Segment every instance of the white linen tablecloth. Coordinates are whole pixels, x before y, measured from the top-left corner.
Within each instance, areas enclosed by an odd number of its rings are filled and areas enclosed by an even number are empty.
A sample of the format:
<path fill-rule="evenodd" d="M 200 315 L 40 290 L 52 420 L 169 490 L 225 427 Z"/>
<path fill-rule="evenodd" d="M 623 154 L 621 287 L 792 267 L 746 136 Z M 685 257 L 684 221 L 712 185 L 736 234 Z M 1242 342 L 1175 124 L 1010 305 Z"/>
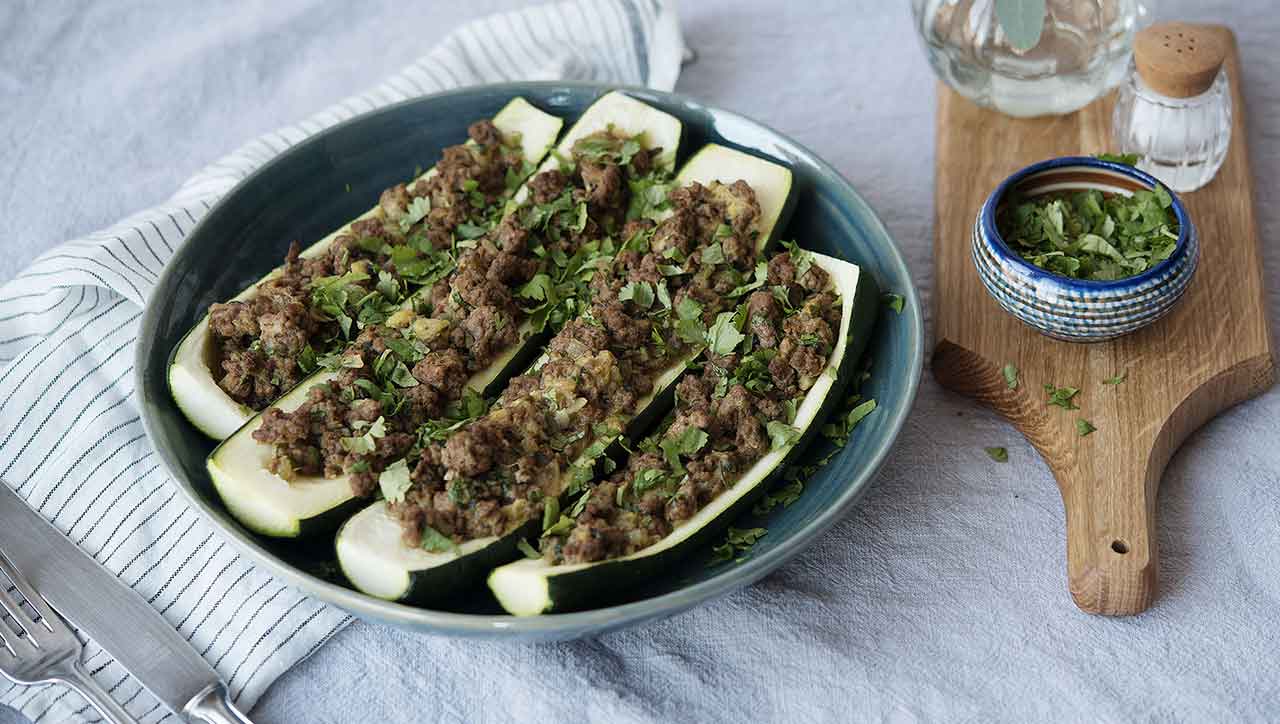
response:
<path fill-rule="evenodd" d="M 661 623 L 588 641 L 538 647 L 431 639 L 359 622 L 343 630 L 268 690 L 252 713 L 256 722 L 874 720 L 1265 721 L 1280 718 L 1280 391 L 1274 390 L 1221 416 L 1189 440 L 1166 471 L 1159 504 L 1162 592 L 1151 612 L 1129 619 L 1101 619 L 1078 612 L 1065 590 L 1062 506 L 1046 467 L 1011 427 L 966 400 L 942 391 L 927 372 L 916 409 L 889 463 L 857 510 L 797 560 L 748 590 Z M 46 249 L 165 199 L 196 170 L 256 135 L 290 123 L 376 82 L 418 57 L 461 22 L 517 2 L 426 3 L 277 0 L 269 4 L 28 2 L 0 4 L 0 280 L 10 278 Z M 927 310 L 932 286 L 933 79 L 912 32 L 908 2 L 686 0 L 681 10 L 685 39 L 700 56 L 681 76 L 676 90 L 753 116 L 812 147 L 846 175 L 882 216 L 908 257 Z M 1280 18 L 1271 2 L 1162 0 L 1159 17 L 1228 22 L 1238 32 L 1273 326 L 1280 318 L 1279 175 Z M 1011 463 L 997 466 L 982 451 L 993 444 L 1009 447 Z M 22 720 L 0 711 L 0 724 Z"/>

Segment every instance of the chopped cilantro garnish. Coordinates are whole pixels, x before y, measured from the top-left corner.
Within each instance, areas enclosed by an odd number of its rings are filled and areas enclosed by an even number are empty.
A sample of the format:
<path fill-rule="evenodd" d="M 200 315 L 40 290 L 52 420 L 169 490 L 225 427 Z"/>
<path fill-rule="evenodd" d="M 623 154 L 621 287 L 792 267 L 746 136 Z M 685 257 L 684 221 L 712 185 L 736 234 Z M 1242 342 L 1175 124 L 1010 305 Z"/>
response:
<path fill-rule="evenodd" d="M 421 547 L 429 552 L 437 553 L 450 552 L 457 550 L 457 546 L 452 539 L 428 525 L 424 525 L 422 538 Z"/>
<path fill-rule="evenodd" d="M 1008 389 L 1012 390 L 1018 388 L 1019 378 L 1019 371 L 1017 367 L 1010 362 L 1002 368 L 1002 373 Z"/>
<path fill-rule="evenodd" d="M 687 427 L 677 436 L 664 438 L 660 444 L 661 449 L 669 466 L 678 473 L 684 473 L 684 468 L 680 456 L 691 456 L 703 447 L 708 442 L 708 436 L 706 432 L 696 427 Z"/>
<path fill-rule="evenodd" d="M 557 498 L 549 496 L 544 505 L 542 527 L 544 531 L 550 529 L 558 522 L 560 515 L 560 506 Z"/>
<path fill-rule="evenodd" d="M 753 514 L 759 516 L 766 514 L 778 506 L 788 507 L 801 497 L 804 487 L 803 483 L 797 478 L 778 489 L 765 495 L 752 509 Z"/>
<path fill-rule="evenodd" d="M 754 281 L 739 286 L 730 291 L 728 297 L 738 297 L 762 287 L 767 279 L 768 275 L 768 270 L 767 263 L 762 261 L 757 264 L 754 271 Z"/>
<path fill-rule="evenodd" d="M 1078 435 L 1082 437 L 1090 434 L 1097 429 L 1092 423 L 1084 419 L 1077 419 L 1075 424 Z"/>
<path fill-rule="evenodd" d="M 527 559 L 536 559 L 541 558 L 541 555 L 526 539 L 522 538 L 517 543 L 517 548 Z"/>
<path fill-rule="evenodd" d="M 410 470 L 405 460 L 401 459 L 388 466 L 379 476 L 379 486 L 383 496 L 387 500 L 393 502 L 402 502 L 412 483 L 410 475 Z"/>
<path fill-rule="evenodd" d="M 842 418 L 835 422 L 824 425 L 822 429 L 823 435 L 834 442 L 839 448 L 844 445 L 856 425 L 876 408 L 876 401 L 872 399 L 857 404 Z"/>
<path fill-rule="evenodd" d="M 903 296 L 895 293 L 886 293 L 882 295 L 883 301 L 890 309 L 899 314 L 903 311 L 905 300 Z"/>
<path fill-rule="evenodd" d="M 1175 249 L 1179 237 L 1177 223 L 1171 209 L 1172 198 L 1164 187 L 1157 185 L 1154 190 L 1137 190 L 1130 195 L 1106 194 L 1096 189 L 1068 192 L 1055 192 L 1027 198 L 1014 198 L 1000 209 L 997 220 L 999 232 L 1010 247 L 1026 260 L 1039 267 L 1062 276 L 1091 280 L 1115 280 L 1139 274 L 1168 258 Z"/>
<path fill-rule="evenodd" d="M 623 286 L 619 293 L 618 298 L 621 301 L 631 301 L 639 308 L 643 310 L 649 308 L 653 304 L 655 297 L 653 288 L 648 282 L 642 281 L 630 282 Z"/>
<path fill-rule="evenodd" d="M 476 239 L 484 235 L 488 230 L 484 227 L 467 222 L 463 222 L 455 228 L 455 234 L 465 240 L 471 240 Z"/>
<path fill-rule="evenodd" d="M 767 429 L 771 442 L 771 450 L 775 450 L 792 445 L 800 439 L 801 435 L 800 431 L 796 428 L 786 423 L 779 420 L 772 420 L 767 423 Z"/>
<path fill-rule="evenodd" d="M 1103 380 L 1101 384 L 1110 385 L 1118 385 L 1126 381 L 1128 372 L 1124 369 L 1119 375 Z"/>
<path fill-rule="evenodd" d="M 1093 157 L 1103 161 L 1111 162 L 1131 166 L 1135 166 L 1141 160 L 1142 156 L 1138 154 L 1131 153 L 1127 154 L 1099 153 Z"/>
<path fill-rule="evenodd" d="M 1048 404 L 1060 407 L 1067 410 L 1074 410 L 1079 409 L 1072 400 L 1079 393 L 1079 388 L 1069 387 L 1056 387 L 1051 384 L 1045 384 L 1044 389 L 1047 395 L 1047 400 Z"/>
<path fill-rule="evenodd" d="M 711 566 L 731 560 L 739 553 L 747 551 L 761 538 L 767 534 L 767 528 L 756 528 L 742 529 L 731 527 L 727 531 L 724 543 L 714 548 L 712 558 L 707 565 Z M 742 560 L 741 556 L 737 560 Z"/>
<path fill-rule="evenodd" d="M 719 264 L 725 262 L 725 256 L 721 243 L 717 241 L 704 248 L 701 253 L 701 263 L 709 265 Z M 722 228 L 728 228 L 728 227 L 722 224 Z"/>
<path fill-rule="evenodd" d="M 354 454 L 365 454 L 372 453 L 376 447 L 376 440 L 385 437 L 385 419 L 380 415 L 373 423 L 357 423 L 353 426 L 356 430 L 365 429 L 365 433 L 359 436 L 345 437 L 340 439 L 341 445 L 348 451 Z"/>
<path fill-rule="evenodd" d="M 402 232 L 407 233 L 412 226 L 420 221 L 427 216 L 431 209 L 430 199 L 425 197 L 415 197 L 411 202 L 408 208 L 400 218 L 398 223 Z"/>
<path fill-rule="evenodd" d="M 1001 463 L 1007 463 L 1009 458 L 1007 449 L 1004 447 L 987 447 L 983 449 L 986 453 L 993 461 Z"/>
<path fill-rule="evenodd" d="M 734 323 L 735 312 L 721 312 L 706 334 L 706 341 L 708 346 L 714 354 L 721 356 L 732 354 L 745 337 Z"/>

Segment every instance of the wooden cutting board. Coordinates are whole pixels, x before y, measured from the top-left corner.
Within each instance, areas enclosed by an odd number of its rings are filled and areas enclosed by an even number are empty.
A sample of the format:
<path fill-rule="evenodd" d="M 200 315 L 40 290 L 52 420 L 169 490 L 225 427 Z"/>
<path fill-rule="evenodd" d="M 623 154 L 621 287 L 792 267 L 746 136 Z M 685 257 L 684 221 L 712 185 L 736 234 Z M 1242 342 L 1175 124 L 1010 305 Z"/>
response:
<path fill-rule="evenodd" d="M 1182 196 L 1202 237 L 1201 265 L 1185 297 L 1167 317 L 1136 333 L 1109 342 L 1090 344 L 1059 342 L 1041 335 L 1001 310 L 983 289 L 970 258 L 970 234 L 978 208 L 1001 180 L 1024 165 L 1051 157 L 1107 151 L 1113 96 L 1064 117 L 1018 120 L 978 107 L 940 84 L 937 123 L 935 348 L 931 367 L 941 385 L 984 403 L 1011 421 L 1041 453 L 1057 480 L 1066 511 L 1068 584 L 1077 606 L 1088 612 L 1109 615 L 1135 614 L 1149 607 L 1156 592 L 1158 563 L 1155 504 L 1161 474 L 1172 454 L 1189 434 L 1224 409 L 1260 393 L 1274 382 L 1275 348 L 1269 332 L 1237 49 L 1234 35 L 1230 35 L 1227 65 L 1234 107 L 1234 124 L 1229 152 L 1217 177 L 1206 187 Z M 1047 405 L 1043 387 L 1047 383 L 1080 388 L 1077 412 Z M 1000 370 L 1010 362 L 1020 369 L 1020 385 L 1010 391 Z M 1092 421 L 1098 431 L 1081 438 L 1074 427 L 1080 417 Z M 1126 382 L 1104 386 L 1101 381 L 1128 371 Z"/>

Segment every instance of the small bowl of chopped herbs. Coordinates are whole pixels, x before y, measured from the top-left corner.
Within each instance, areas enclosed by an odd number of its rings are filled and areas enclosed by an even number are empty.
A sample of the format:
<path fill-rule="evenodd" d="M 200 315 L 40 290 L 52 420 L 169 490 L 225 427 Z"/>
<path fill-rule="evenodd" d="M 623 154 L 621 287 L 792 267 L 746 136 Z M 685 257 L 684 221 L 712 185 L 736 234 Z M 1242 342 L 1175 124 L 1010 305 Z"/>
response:
<path fill-rule="evenodd" d="M 1121 161 L 1087 157 L 1063 157 L 1036 163 L 1013 174 L 990 195 L 977 216 L 972 241 L 972 256 L 981 281 L 996 301 L 1009 313 L 1048 336 L 1069 341 L 1102 341 L 1130 333 L 1159 319 L 1182 297 L 1196 270 L 1200 251 L 1196 230 L 1182 202 L 1156 179 Z"/>

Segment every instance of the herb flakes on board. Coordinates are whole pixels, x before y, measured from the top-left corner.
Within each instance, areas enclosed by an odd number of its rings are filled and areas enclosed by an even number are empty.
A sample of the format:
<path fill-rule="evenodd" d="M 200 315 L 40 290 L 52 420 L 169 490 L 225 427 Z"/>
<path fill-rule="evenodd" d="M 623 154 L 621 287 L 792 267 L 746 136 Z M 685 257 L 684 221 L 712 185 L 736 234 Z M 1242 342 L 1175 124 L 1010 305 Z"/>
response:
<path fill-rule="evenodd" d="M 1044 390 L 1047 396 L 1047 404 L 1057 406 L 1067 410 L 1076 410 L 1080 408 L 1072 401 L 1079 392 L 1079 388 L 1069 387 L 1056 387 L 1051 384 L 1044 384 Z"/>

